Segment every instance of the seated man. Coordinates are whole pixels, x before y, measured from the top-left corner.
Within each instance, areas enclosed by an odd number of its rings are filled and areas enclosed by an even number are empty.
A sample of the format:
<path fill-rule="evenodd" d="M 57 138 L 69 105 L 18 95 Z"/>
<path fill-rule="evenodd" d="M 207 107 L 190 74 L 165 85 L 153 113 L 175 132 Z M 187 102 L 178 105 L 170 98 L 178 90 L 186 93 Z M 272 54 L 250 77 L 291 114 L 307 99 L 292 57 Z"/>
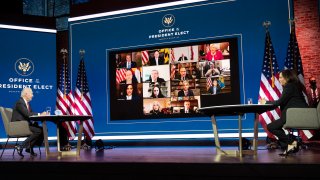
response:
<path fill-rule="evenodd" d="M 218 80 L 215 78 L 214 77 L 212 84 L 212 86 L 206 88 L 209 88 L 207 89 L 209 93 L 214 95 L 220 93 L 221 92 L 221 88 L 218 83 Z"/>
<path fill-rule="evenodd" d="M 192 78 L 192 76 L 187 73 L 187 71 L 185 67 L 181 67 L 179 70 L 179 74 L 174 78 L 177 80 L 183 81 L 186 80 L 191 80 Z"/>
<path fill-rule="evenodd" d="M 26 152 L 30 153 L 33 156 L 37 156 L 37 155 L 33 150 L 34 145 L 41 145 L 43 142 L 44 137 L 43 136 L 43 132 L 42 127 L 39 126 L 37 122 L 35 122 L 31 121 L 29 117 L 33 115 L 44 115 L 48 114 L 46 112 L 38 113 L 33 112 L 29 103 L 32 99 L 33 97 L 33 93 L 31 88 L 26 87 L 22 90 L 20 99 L 17 101 L 13 109 L 12 117 L 11 121 L 13 122 L 18 121 L 28 121 L 30 130 L 33 134 L 28 137 L 22 144 L 23 145 L 17 145 L 16 148 L 19 155 L 23 157 L 22 151 L 24 147 L 25 149 L 26 147 Z"/>
<path fill-rule="evenodd" d="M 159 84 L 163 82 L 165 82 L 165 81 L 164 79 L 159 77 L 159 73 L 158 70 L 152 70 L 151 73 L 150 78 L 145 82 L 149 82 L 150 84 L 154 84 L 158 83 Z"/>
<path fill-rule="evenodd" d="M 178 97 L 189 96 L 194 96 L 194 94 L 192 90 L 188 88 L 190 87 L 188 86 L 190 86 L 188 81 L 186 80 L 181 83 L 183 84 L 182 88 L 178 93 Z"/>
<path fill-rule="evenodd" d="M 180 113 L 185 114 L 191 113 L 195 113 L 193 109 L 192 110 L 190 101 L 184 101 L 184 109 L 182 109 L 181 108 Z"/>

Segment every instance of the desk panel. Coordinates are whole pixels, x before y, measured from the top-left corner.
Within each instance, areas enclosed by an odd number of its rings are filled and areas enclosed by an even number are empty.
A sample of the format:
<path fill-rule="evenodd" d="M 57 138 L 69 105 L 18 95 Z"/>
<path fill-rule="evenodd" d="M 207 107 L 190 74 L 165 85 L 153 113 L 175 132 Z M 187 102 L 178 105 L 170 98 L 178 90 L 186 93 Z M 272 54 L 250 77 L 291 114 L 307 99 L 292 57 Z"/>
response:
<path fill-rule="evenodd" d="M 81 142 L 83 130 L 83 121 L 84 121 L 93 117 L 89 115 L 46 115 L 42 116 L 31 116 L 30 119 L 34 121 L 40 121 L 42 122 L 44 137 L 45 149 L 46 153 L 46 157 L 54 156 L 55 157 L 70 156 L 68 155 L 79 157 L 80 153 Z M 67 121 L 79 121 L 78 134 L 77 148 L 76 151 L 61 151 L 60 148 L 59 124 L 60 123 L 65 122 Z M 46 126 L 47 121 L 50 121 L 56 124 L 57 128 L 57 144 L 58 152 L 50 152 L 48 137 L 47 124 Z"/>

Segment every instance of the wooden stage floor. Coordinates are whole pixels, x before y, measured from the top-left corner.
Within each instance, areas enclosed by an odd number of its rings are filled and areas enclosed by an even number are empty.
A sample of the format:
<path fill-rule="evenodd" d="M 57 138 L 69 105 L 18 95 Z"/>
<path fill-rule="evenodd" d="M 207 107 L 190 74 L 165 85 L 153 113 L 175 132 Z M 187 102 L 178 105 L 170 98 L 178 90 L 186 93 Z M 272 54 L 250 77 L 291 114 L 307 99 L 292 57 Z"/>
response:
<path fill-rule="evenodd" d="M 123 179 L 211 179 L 237 179 L 241 178 L 250 179 L 318 179 L 320 176 L 320 145 L 311 145 L 306 149 L 302 149 L 297 153 L 286 158 L 280 157 L 281 149 L 271 150 L 267 150 L 265 146 L 258 146 L 258 156 L 246 155 L 242 158 L 233 156 L 216 155 L 216 151 L 214 146 L 152 146 L 118 147 L 96 151 L 95 149 L 81 150 L 79 157 L 46 158 L 44 148 L 41 148 L 41 157 L 36 147 L 35 151 L 39 155 L 35 157 L 30 157 L 29 153 L 23 152 L 26 157 L 22 158 L 16 153 L 12 157 L 13 149 L 7 149 L 0 161 L 0 177 L 19 177 L 23 178 L 27 177 L 36 178 L 35 174 L 47 176 L 46 178 L 52 177 L 57 178 L 95 178 L 108 179 L 112 178 Z M 229 146 L 222 149 L 236 149 L 238 148 Z M 51 151 L 56 151 L 56 148 L 51 148 Z"/>

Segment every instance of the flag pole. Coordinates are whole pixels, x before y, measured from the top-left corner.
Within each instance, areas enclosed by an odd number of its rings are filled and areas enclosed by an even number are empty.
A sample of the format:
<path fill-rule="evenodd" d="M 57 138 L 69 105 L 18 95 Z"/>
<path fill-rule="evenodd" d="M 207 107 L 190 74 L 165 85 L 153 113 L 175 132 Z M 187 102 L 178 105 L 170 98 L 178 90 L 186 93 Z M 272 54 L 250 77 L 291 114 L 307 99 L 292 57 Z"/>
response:
<path fill-rule="evenodd" d="M 80 80 L 81 78 L 80 82 L 81 86 L 80 85 L 81 89 L 80 87 L 81 96 L 81 100 L 83 100 L 83 76 L 81 76 Z M 84 49 L 80 49 L 79 51 L 80 57 L 80 61 L 84 60 L 85 49 L 84 51 Z"/>
<path fill-rule="evenodd" d="M 63 56 L 63 68 L 66 69 L 66 54 L 69 52 L 67 50 L 63 48 L 63 49 L 60 50 L 60 54 L 61 52 Z M 66 72 L 65 70 L 63 75 L 64 77 L 63 76 L 64 81 L 63 79 L 64 87 L 64 99 L 66 99 L 66 87 L 65 89 L 66 85 Z"/>
<path fill-rule="evenodd" d="M 290 38 L 293 38 L 291 42 L 296 42 L 295 38 L 296 38 L 295 34 L 292 33 L 295 33 L 295 19 L 289 19 L 290 30 L 290 34 L 291 34 Z M 293 69 L 296 74 L 297 75 L 298 75 L 297 60 L 296 53 L 293 53 L 293 62 L 294 66 Z M 295 46 L 295 44 L 292 45 Z"/>
<path fill-rule="evenodd" d="M 271 79 L 272 83 L 271 85 L 273 89 L 275 85 L 275 79 L 273 70 L 272 61 L 271 53 L 271 49 L 270 47 L 268 48 L 269 52 L 268 52 L 270 56 L 269 57 L 271 74 Z M 264 28 L 265 26 L 266 34 L 269 32 L 269 27 L 271 26 L 271 22 L 269 21 L 264 21 L 263 24 Z M 268 36 L 267 41 L 268 41 L 267 44 L 270 45 L 271 41 L 270 43 L 270 39 Z"/>

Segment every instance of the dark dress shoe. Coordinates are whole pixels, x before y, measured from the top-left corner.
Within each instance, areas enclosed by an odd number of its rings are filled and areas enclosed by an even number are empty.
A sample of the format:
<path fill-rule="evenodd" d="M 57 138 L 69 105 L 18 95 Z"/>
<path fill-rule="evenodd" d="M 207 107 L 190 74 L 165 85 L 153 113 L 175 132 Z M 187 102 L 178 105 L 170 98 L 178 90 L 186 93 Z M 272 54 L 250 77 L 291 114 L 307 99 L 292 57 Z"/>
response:
<path fill-rule="evenodd" d="M 29 152 L 31 156 L 37 156 L 37 155 L 33 150 L 32 148 L 28 148 L 25 150 L 28 154 Z"/>
<path fill-rule="evenodd" d="M 23 148 L 19 145 L 15 146 L 15 148 L 16 149 L 19 156 L 24 157 L 23 153 L 22 155 Z"/>

